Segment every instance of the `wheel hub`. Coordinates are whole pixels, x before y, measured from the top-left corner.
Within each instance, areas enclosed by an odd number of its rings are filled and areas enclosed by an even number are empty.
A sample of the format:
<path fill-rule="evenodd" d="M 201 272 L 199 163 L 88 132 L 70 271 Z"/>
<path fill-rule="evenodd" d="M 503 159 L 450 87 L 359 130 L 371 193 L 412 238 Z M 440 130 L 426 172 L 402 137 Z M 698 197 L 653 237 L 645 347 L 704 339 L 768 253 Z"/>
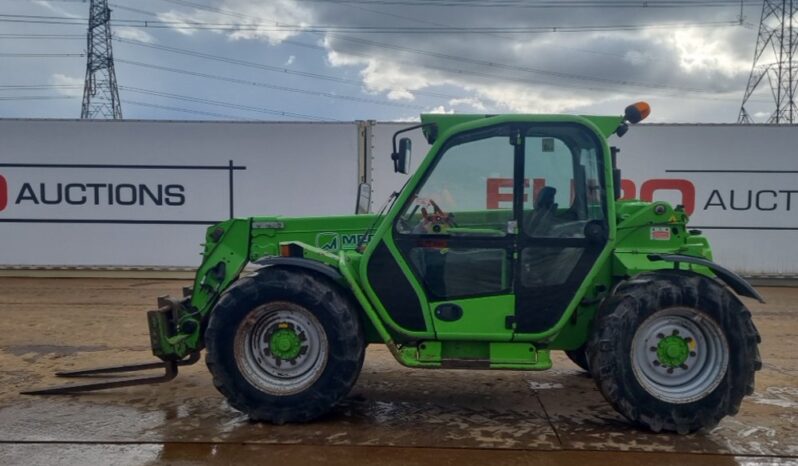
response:
<path fill-rule="evenodd" d="M 670 367 L 679 367 L 686 362 L 690 354 L 690 350 L 687 339 L 681 337 L 677 335 L 671 335 L 660 340 L 656 351 L 658 360 L 663 366 Z"/>
<path fill-rule="evenodd" d="M 302 348 L 302 341 L 299 334 L 286 323 L 282 322 L 277 325 L 278 329 L 273 332 L 269 342 L 269 351 L 277 358 L 288 360 L 294 360 L 299 356 Z"/>

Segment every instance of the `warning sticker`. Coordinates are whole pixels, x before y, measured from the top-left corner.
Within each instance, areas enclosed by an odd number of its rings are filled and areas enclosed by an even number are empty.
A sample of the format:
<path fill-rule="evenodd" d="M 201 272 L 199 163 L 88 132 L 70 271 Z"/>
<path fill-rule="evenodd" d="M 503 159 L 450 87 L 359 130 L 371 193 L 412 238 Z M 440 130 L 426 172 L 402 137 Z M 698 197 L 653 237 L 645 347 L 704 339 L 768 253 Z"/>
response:
<path fill-rule="evenodd" d="M 671 231 L 670 227 L 651 227 L 650 232 L 650 239 L 655 240 L 666 241 L 671 239 Z"/>

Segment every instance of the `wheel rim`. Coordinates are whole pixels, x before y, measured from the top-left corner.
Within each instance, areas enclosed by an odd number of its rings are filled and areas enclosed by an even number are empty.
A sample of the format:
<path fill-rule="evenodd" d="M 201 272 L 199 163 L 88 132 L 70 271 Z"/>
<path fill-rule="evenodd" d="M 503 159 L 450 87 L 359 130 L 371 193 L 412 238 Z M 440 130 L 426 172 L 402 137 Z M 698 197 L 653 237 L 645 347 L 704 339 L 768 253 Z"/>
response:
<path fill-rule="evenodd" d="M 729 353 L 728 343 L 720 326 L 711 318 L 698 310 L 680 307 L 675 307 L 656 312 L 642 323 L 637 330 L 633 339 L 631 355 L 633 370 L 637 380 L 648 393 L 665 402 L 681 404 L 697 401 L 708 395 L 718 386 L 725 375 L 728 367 Z"/>
<path fill-rule="evenodd" d="M 244 321 L 240 324 L 235 336 L 234 349 L 236 363 L 244 378 L 259 390 L 274 395 L 289 395 L 298 393 L 308 388 L 319 378 L 327 364 L 328 354 L 328 341 L 325 331 L 318 319 L 304 307 L 288 302 L 273 302 L 256 308 L 248 314 Z"/>

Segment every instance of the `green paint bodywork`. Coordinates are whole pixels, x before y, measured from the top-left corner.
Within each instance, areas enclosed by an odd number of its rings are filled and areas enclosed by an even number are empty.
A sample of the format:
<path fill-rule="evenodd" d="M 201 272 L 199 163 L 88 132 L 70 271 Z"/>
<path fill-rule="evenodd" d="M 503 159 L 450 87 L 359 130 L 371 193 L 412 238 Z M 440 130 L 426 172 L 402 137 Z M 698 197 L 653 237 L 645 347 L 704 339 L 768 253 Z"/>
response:
<path fill-rule="evenodd" d="M 515 311 L 515 296 L 511 294 L 447 301 L 462 306 L 463 318 L 450 322 L 437 319 L 432 311 L 441 302 L 428 302 L 421 284 L 401 256 L 392 236 L 393 221 L 428 169 L 446 140 L 461 132 L 503 123 L 563 122 L 582 125 L 598 137 L 603 152 L 605 192 L 613 195 L 613 179 L 608 140 L 624 119 L 613 116 L 523 115 L 422 115 L 422 123 L 435 123 L 423 129 L 432 147 L 391 208 L 384 216 L 364 215 L 300 218 L 275 216 L 231 219 L 210 227 L 206 234 L 202 264 L 198 270 L 191 295 L 170 313 L 150 314 L 153 352 L 163 359 L 179 359 L 204 347 L 203 337 L 208 318 L 221 295 L 258 259 L 280 255 L 280 245 L 289 245 L 306 259 L 325 265 L 340 276 L 338 283 L 358 303 L 368 342 L 386 344 L 400 363 L 414 367 L 462 367 L 539 370 L 551 367 L 550 350 L 578 350 L 585 342 L 598 307 L 618 282 L 643 272 L 674 267 L 672 263 L 650 260 L 647 255 L 667 253 L 688 255 L 712 259 L 711 251 L 706 237 L 687 230 L 688 215 L 664 202 L 619 201 L 607 199 L 608 241 L 561 318 L 549 328 L 538 333 L 521 333 L 506 325 L 505 317 Z M 425 330 L 411 331 L 398 324 L 378 297 L 367 278 L 367 265 L 380 241 L 394 256 L 421 301 L 425 324 Z M 711 269 L 682 263 L 678 267 L 713 277 Z"/>

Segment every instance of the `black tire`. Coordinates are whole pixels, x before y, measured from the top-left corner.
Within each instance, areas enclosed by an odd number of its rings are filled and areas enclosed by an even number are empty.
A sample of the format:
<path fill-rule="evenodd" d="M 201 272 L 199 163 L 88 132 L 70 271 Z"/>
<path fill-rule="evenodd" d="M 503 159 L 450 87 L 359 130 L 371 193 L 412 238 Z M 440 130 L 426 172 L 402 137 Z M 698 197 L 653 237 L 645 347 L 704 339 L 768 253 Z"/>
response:
<path fill-rule="evenodd" d="M 565 352 L 569 359 L 580 368 L 590 374 L 589 364 L 586 353 L 586 344 L 581 347 L 575 350 L 566 350 Z"/>
<path fill-rule="evenodd" d="M 755 374 L 761 367 L 758 345 L 761 339 L 751 319 L 751 314 L 735 295 L 715 281 L 697 274 L 677 271 L 658 271 L 639 275 L 619 285 L 613 294 L 601 308 L 588 342 L 587 355 L 592 375 L 600 391 L 616 410 L 635 424 L 653 431 L 673 431 L 683 434 L 714 426 L 724 417 L 738 412 L 743 397 L 753 393 Z M 633 368 L 632 342 L 636 331 L 648 317 L 664 309 L 685 308 L 713 319 L 728 343 L 728 364 L 715 389 L 706 388 L 707 393 L 695 400 L 687 399 L 683 402 L 665 401 L 652 395 L 641 384 Z"/>
<path fill-rule="evenodd" d="M 205 335 L 207 351 L 206 361 L 216 387 L 234 408 L 247 414 L 253 420 L 277 423 L 310 421 L 326 413 L 351 390 L 361 370 L 365 352 L 365 342 L 361 323 L 354 303 L 338 286 L 322 276 L 297 269 L 267 267 L 234 283 L 222 296 L 212 312 Z M 244 375 L 236 360 L 234 342 L 239 327 L 250 313 L 263 306 L 275 302 L 285 302 L 295 304 L 309 311 L 320 323 L 327 341 L 326 350 L 326 364 L 311 384 L 298 393 L 274 394 L 260 389 Z"/>

